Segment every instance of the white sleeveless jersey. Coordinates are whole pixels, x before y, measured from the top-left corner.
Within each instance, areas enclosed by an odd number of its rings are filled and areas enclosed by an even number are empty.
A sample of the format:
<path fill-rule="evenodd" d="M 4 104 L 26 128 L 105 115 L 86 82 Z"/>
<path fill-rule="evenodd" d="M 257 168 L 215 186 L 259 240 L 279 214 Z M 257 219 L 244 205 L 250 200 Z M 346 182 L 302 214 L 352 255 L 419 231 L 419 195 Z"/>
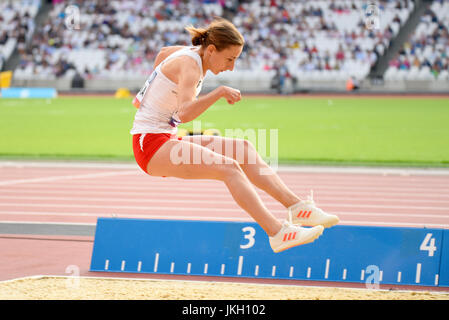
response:
<path fill-rule="evenodd" d="M 198 53 L 193 50 L 199 47 L 186 47 L 175 52 L 170 55 L 160 63 L 146 81 L 144 85 L 135 98 L 133 103 L 138 109 L 135 116 L 133 126 L 130 132 L 132 134 L 155 133 L 164 133 L 177 134 L 177 125 L 181 122 L 177 116 L 178 109 L 177 100 L 177 84 L 168 79 L 162 72 L 161 68 L 164 63 L 176 57 L 183 56 L 189 56 L 195 59 L 199 66 L 201 73 L 201 77 L 196 89 L 196 97 L 200 93 L 202 86 L 203 79 L 202 60 Z"/>

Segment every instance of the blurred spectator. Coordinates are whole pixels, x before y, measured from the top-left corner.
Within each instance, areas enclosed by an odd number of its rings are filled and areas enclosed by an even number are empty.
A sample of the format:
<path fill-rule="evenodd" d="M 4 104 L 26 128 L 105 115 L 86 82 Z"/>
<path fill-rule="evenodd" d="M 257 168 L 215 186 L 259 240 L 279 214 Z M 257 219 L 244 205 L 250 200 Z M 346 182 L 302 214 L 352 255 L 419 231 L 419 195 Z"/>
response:
<path fill-rule="evenodd" d="M 436 79 L 449 80 L 448 74 L 449 54 L 449 0 L 439 0 L 433 2 L 426 11 L 416 29 L 410 36 L 408 40 L 403 46 L 396 57 L 390 62 L 389 67 L 385 75 L 385 79 L 396 79 L 396 77 L 405 77 L 408 79 L 419 79 L 423 80 Z"/>
<path fill-rule="evenodd" d="M 19 0 L 17 1 L 0 1 L 0 54 L 4 63 L 9 58 L 16 47 L 20 52 L 23 52 L 33 33 L 35 28 L 34 19 L 36 16 L 40 6 L 41 2 L 40 0 Z M 1 63 L 0 66 L 1 67 L 3 63 Z"/>
<path fill-rule="evenodd" d="M 238 11 L 233 21 L 242 31 L 247 41 L 248 53 L 253 57 L 250 69 L 262 70 L 276 70 L 275 63 L 279 58 L 276 53 L 281 51 L 286 58 L 285 63 L 291 72 L 300 78 L 317 71 L 331 75 L 335 71 L 347 75 L 352 75 L 363 78 L 369 73 L 370 69 L 389 46 L 392 38 L 399 31 L 400 25 L 407 19 L 412 8 L 411 1 L 402 0 L 380 1 L 378 6 L 384 22 L 384 29 L 374 30 L 368 30 L 364 21 L 364 11 L 367 5 L 363 2 L 351 2 L 338 0 L 314 2 L 302 0 L 267 1 L 260 0 L 256 1 L 242 1 Z"/>
<path fill-rule="evenodd" d="M 370 69 L 389 46 L 392 38 L 407 19 L 413 5 L 412 0 L 386 0 L 377 2 L 384 26 L 377 30 L 368 30 L 364 22 L 366 3 L 361 1 L 330 0 L 326 1 L 286 0 L 203 0 L 187 1 L 175 0 L 155 1 L 133 0 L 112 1 L 100 0 L 96 1 L 54 0 L 53 7 L 48 18 L 31 39 L 26 40 L 26 35 L 30 27 L 26 16 L 16 22 L 20 25 L 16 36 L 23 44 L 25 40 L 30 45 L 21 47 L 20 71 L 22 75 L 32 77 L 38 72 L 49 72 L 57 77 L 72 76 L 76 73 L 86 78 L 108 78 L 143 77 L 151 73 L 155 56 L 160 47 L 168 45 L 190 45 L 190 38 L 183 28 L 189 24 L 199 26 L 208 24 L 215 15 L 227 17 L 236 25 L 245 37 L 246 43 L 240 59 L 236 63 L 236 70 L 266 71 L 278 74 L 279 84 L 285 83 L 285 79 L 299 79 L 310 74 L 320 77 L 340 75 L 342 80 L 350 76 L 365 77 Z M 80 30 L 70 29 L 65 24 L 65 8 L 70 5 L 78 5 L 80 13 Z M 446 61 L 436 62 L 434 58 L 429 63 L 437 68 L 444 66 Z M 412 60 L 408 59 L 408 65 L 412 64 Z"/>

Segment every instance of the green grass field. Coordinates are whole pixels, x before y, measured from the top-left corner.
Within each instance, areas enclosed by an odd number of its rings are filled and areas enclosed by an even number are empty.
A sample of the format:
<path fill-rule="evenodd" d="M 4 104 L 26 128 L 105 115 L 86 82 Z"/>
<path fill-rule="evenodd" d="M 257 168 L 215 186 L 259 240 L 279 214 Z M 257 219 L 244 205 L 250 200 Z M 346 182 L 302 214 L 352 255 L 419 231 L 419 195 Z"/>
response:
<path fill-rule="evenodd" d="M 223 98 L 197 119 L 201 121 L 202 129 L 215 128 L 224 133 L 226 129 L 266 129 L 268 134 L 270 129 L 278 129 L 278 147 L 279 163 L 303 163 L 326 164 L 424 166 L 449 166 L 449 100 L 440 98 L 424 98 L 312 97 L 308 98 L 288 97 L 246 97 L 234 106 L 228 105 Z M 60 97 L 56 99 L 0 99 L 0 158 L 87 159 L 108 159 L 133 160 L 130 133 L 135 110 L 130 99 L 116 99 L 112 97 Z M 180 126 L 184 128 L 193 128 L 191 123 Z"/>

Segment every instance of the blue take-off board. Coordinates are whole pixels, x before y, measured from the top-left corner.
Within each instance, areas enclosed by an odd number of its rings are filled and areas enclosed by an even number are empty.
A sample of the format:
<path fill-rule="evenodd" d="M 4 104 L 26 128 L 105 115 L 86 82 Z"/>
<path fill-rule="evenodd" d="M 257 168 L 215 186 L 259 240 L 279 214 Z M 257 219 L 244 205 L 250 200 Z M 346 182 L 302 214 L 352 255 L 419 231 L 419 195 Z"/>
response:
<path fill-rule="evenodd" d="M 219 276 L 350 282 L 359 282 L 374 286 L 380 284 L 396 284 L 438 286 L 449 286 L 448 255 L 444 250 L 449 251 L 449 234 L 444 230 L 438 229 L 353 226 L 339 225 L 325 230 L 322 236 L 313 243 L 300 246 L 275 254 L 270 248 L 267 235 L 258 224 L 250 222 L 235 222 L 99 218 L 97 224 L 90 271 Z"/>

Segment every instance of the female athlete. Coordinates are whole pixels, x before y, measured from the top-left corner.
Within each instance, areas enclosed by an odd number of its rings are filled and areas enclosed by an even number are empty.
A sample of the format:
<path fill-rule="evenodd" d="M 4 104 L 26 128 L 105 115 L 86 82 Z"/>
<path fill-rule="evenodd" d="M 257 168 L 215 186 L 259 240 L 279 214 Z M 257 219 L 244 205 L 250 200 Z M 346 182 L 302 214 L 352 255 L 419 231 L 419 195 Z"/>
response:
<path fill-rule="evenodd" d="M 339 220 L 337 216 L 325 213 L 309 200 L 303 201 L 290 190 L 279 177 L 263 160 L 250 142 L 244 139 L 236 139 L 217 136 L 192 136 L 176 137 L 177 125 L 194 120 L 220 99 L 224 98 L 231 105 L 241 100 L 241 94 L 239 90 L 226 86 L 221 86 L 201 97 L 197 98 L 202 86 L 204 76 L 208 70 L 216 75 L 224 71 L 233 70 L 236 59 L 240 56 L 244 45 L 243 37 L 233 24 L 224 19 L 216 19 L 206 28 L 195 28 L 191 26 L 185 29 L 191 34 L 192 46 L 172 46 L 162 48 L 156 57 L 153 72 L 133 101 L 134 105 L 138 108 L 131 132 L 133 136 L 133 149 L 137 163 L 148 175 L 189 179 L 212 179 L 224 182 L 237 204 L 251 216 L 267 233 L 272 251 L 278 252 L 303 244 L 312 242 L 321 235 L 325 227 L 334 226 Z M 287 210 L 287 219 L 281 222 L 263 204 L 254 187 L 262 189 L 285 206 Z M 173 161 L 179 158 L 180 150 L 188 161 Z M 199 159 L 208 159 L 209 161 L 194 161 L 199 154 Z M 243 150 L 244 158 L 236 155 Z M 231 149 L 231 155 L 224 152 Z M 311 226 L 305 229 L 299 225 Z"/>

